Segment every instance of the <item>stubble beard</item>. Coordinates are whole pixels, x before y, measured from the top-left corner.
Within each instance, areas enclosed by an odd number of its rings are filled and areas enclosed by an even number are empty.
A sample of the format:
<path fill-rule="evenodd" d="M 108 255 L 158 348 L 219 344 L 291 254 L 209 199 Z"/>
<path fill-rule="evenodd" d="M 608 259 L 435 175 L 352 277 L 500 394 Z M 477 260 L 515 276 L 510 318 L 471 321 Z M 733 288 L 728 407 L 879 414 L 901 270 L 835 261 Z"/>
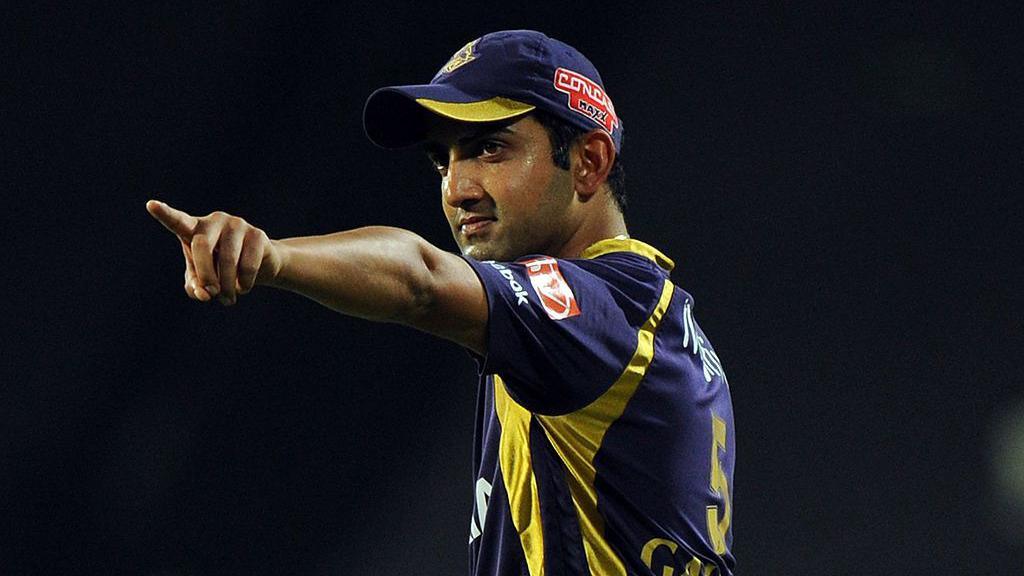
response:
<path fill-rule="evenodd" d="M 537 251 L 534 247 L 529 246 L 529 242 L 524 241 L 516 242 L 514 230 L 499 229 L 488 232 L 491 233 L 498 232 L 497 237 L 491 238 L 479 238 L 468 239 L 458 242 L 461 251 L 464 256 L 479 261 L 489 261 L 510 262 Z"/>
<path fill-rule="evenodd" d="M 520 255 L 510 255 L 508 250 L 504 250 L 493 242 L 468 242 L 470 243 L 460 244 L 460 250 L 464 256 L 479 261 L 486 261 L 490 260 L 497 261 L 511 261 L 516 259 Z"/>

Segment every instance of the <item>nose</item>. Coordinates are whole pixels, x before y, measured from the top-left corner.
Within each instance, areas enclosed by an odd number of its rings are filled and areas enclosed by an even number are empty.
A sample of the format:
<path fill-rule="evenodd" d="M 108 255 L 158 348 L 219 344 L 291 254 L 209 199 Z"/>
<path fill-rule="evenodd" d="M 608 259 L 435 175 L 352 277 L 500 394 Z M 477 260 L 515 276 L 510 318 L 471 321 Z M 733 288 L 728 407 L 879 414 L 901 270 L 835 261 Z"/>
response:
<path fill-rule="evenodd" d="M 445 202 L 452 207 L 459 207 L 479 201 L 485 194 L 471 159 L 458 159 L 452 158 L 449 163 L 446 176 L 441 184 Z"/>

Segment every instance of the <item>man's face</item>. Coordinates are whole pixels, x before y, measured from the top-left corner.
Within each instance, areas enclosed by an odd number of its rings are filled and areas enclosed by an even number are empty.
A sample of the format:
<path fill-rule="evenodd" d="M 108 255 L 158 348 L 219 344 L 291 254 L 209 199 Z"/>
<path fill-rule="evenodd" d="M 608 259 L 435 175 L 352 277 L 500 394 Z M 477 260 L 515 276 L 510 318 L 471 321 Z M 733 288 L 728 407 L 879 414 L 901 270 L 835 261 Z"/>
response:
<path fill-rule="evenodd" d="M 573 233 L 569 209 L 574 197 L 573 183 L 568 172 L 554 165 L 548 134 L 542 125 L 529 115 L 516 121 L 497 124 L 466 123 L 435 119 L 428 132 L 427 152 L 441 175 L 442 205 L 455 239 L 463 254 L 474 259 L 508 261 L 533 253 L 563 256 L 559 252 Z"/>

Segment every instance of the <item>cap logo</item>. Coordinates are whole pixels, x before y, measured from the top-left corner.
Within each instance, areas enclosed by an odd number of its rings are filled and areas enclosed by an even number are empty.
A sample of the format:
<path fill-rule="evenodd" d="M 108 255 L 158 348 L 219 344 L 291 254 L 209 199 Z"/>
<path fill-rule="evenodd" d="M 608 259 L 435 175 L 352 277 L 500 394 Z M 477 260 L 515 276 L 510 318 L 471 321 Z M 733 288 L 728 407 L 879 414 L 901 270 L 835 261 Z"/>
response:
<path fill-rule="evenodd" d="M 479 39 L 468 43 L 455 53 L 441 69 L 441 73 L 448 74 L 467 63 L 475 59 L 476 55 L 472 51 Z"/>
<path fill-rule="evenodd" d="M 611 100 L 600 86 L 588 78 L 576 72 L 563 68 L 558 68 L 555 73 L 554 80 L 554 87 L 559 91 L 568 95 L 568 107 L 576 112 L 585 116 L 596 122 L 606 131 L 610 134 L 620 125 Z"/>

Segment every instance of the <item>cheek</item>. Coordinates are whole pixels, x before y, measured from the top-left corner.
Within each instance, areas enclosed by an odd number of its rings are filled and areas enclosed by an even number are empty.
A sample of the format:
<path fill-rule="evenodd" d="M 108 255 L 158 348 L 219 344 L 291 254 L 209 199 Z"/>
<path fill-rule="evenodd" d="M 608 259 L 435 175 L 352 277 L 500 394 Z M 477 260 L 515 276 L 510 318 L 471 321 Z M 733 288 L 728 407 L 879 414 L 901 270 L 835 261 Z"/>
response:
<path fill-rule="evenodd" d="M 440 187 L 439 186 L 440 198 L 443 206 L 447 213 L 448 205 L 447 203 L 448 199 L 448 194 L 450 182 L 447 175 L 441 178 Z"/>
<path fill-rule="evenodd" d="M 529 186 L 532 190 L 544 177 L 542 166 L 536 153 L 528 153 L 525 157 L 522 163 L 519 175 L 519 182 L 524 186 Z"/>
<path fill-rule="evenodd" d="M 446 202 L 442 201 L 442 208 L 444 215 L 446 219 L 450 224 L 454 225 L 457 214 L 457 209 L 451 206 Z"/>
<path fill-rule="evenodd" d="M 451 223 L 456 216 L 458 209 L 450 204 L 447 199 L 447 187 L 448 181 L 445 177 L 440 188 L 440 197 L 442 210 L 447 220 Z"/>
<path fill-rule="evenodd" d="M 527 210 L 537 205 L 542 196 L 547 190 L 551 175 L 543 163 L 545 159 L 536 154 L 526 154 L 520 162 L 506 172 L 503 177 L 507 203 L 521 206 Z"/>

